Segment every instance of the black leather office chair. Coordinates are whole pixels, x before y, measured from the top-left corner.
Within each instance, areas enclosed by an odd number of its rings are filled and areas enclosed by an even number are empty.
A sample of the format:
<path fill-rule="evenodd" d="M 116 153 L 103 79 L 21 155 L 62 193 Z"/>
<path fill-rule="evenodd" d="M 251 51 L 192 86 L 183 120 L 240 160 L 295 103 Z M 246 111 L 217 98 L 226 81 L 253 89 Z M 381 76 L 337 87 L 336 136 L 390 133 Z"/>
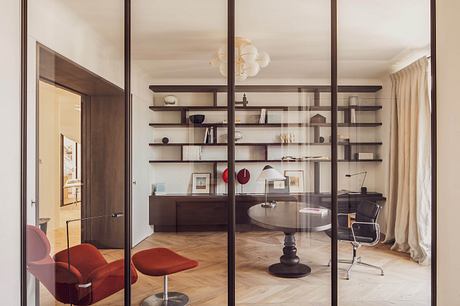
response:
<path fill-rule="evenodd" d="M 339 259 L 338 263 L 344 263 L 350 265 L 347 271 L 347 280 L 349 280 L 351 271 L 355 265 L 359 265 L 380 270 L 382 277 L 385 273 L 381 267 L 362 262 L 361 257 L 357 257 L 357 251 L 359 247 L 363 245 L 368 246 L 376 246 L 380 240 L 380 227 L 377 221 L 381 208 L 377 203 L 366 201 L 362 201 L 357 205 L 356 216 L 356 220 L 352 223 L 350 228 L 339 226 L 337 239 L 340 241 L 347 241 L 351 242 L 353 249 L 353 256 L 351 260 L 343 260 Z M 348 214 L 339 214 L 339 218 L 344 216 L 348 217 Z M 327 236 L 332 237 L 331 231 L 327 231 Z M 331 262 L 330 260 L 328 265 L 329 267 Z"/>

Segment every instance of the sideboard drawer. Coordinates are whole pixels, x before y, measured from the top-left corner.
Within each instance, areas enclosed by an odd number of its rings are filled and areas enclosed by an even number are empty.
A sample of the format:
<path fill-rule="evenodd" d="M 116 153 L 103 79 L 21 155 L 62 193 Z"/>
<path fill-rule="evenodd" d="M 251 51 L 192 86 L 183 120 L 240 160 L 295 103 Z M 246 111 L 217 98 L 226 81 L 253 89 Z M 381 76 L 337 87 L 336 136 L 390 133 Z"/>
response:
<path fill-rule="evenodd" d="M 177 224 L 184 225 L 227 225 L 227 213 L 226 202 L 188 202 L 183 202 L 177 202 L 176 210 L 177 212 Z"/>

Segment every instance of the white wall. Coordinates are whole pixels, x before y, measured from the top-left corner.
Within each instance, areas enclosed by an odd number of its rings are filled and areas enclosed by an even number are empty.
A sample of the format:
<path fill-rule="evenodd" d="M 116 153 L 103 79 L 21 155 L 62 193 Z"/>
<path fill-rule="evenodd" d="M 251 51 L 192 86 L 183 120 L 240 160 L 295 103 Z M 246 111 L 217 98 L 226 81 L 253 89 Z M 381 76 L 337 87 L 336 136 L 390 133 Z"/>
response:
<path fill-rule="evenodd" d="M 140 69 L 133 67 L 133 74 L 136 76 L 133 81 L 132 130 L 132 171 L 133 175 L 132 196 L 132 212 L 133 216 L 132 223 L 132 231 L 133 245 L 136 245 L 154 232 L 149 224 L 149 198 L 151 187 L 151 182 L 148 164 L 150 149 L 146 141 L 150 136 L 152 132 L 148 123 L 150 120 L 150 112 L 148 108 L 153 98 L 153 94 L 148 88 L 147 78 Z"/>
<path fill-rule="evenodd" d="M 459 227 L 460 207 L 459 203 L 460 195 L 460 163 L 458 158 L 460 154 L 460 126 L 459 122 L 460 114 L 459 91 L 460 78 L 459 74 L 460 68 L 460 37 L 457 32 L 460 27 L 460 20 L 458 15 L 460 11 L 460 0 L 438 0 L 437 14 L 438 56 L 438 69 L 437 73 L 438 83 L 438 201 L 438 306 L 455 306 L 460 305 L 460 291 L 458 287 L 460 268 L 460 241 L 458 233 Z"/>
<path fill-rule="evenodd" d="M 14 306 L 19 305 L 20 297 L 20 177 L 20 47 L 20 9 L 18 1 L 1 0 L 0 5 L 0 35 L 2 42 L 2 48 L 0 48 L 0 67 L 2 67 L 2 75 L 0 83 L 0 138 L 2 143 L 0 153 L 0 184 L 1 204 L 0 223 L 3 229 L 0 238 L 0 243 L 4 250 L 0 255 L 0 288 L 1 304 Z"/>
<path fill-rule="evenodd" d="M 44 82 L 39 82 L 39 90 L 39 171 L 39 185 L 40 205 L 39 218 L 51 218 L 48 224 L 48 235 L 53 243 L 54 229 L 65 226 L 65 220 L 80 217 L 80 204 L 74 204 L 60 207 L 61 197 L 61 134 L 81 144 L 81 112 L 75 109 L 76 105 L 80 105 L 81 99 L 79 95 L 70 92 L 56 87 Z"/>

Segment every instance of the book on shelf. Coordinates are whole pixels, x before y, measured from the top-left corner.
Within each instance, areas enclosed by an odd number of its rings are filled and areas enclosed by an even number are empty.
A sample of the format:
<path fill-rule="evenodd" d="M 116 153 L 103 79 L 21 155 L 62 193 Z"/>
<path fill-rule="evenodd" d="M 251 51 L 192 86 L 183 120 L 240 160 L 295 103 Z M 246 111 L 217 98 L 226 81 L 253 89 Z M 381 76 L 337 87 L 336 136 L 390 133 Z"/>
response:
<path fill-rule="evenodd" d="M 208 140 L 209 130 L 210 130 L 208 126 L 205 130 L 203 143 L 206 144 L 208 144 Z"/>
<path fill-rule="evenodd" d="M 213 143 L 214 135 L 214 129 L 210 129 L 209 133 L 208 134 L 208 142 L 206 143 L 210 144 Z"/>
<path fill-rule="evenodd" d="M 306 156 L 302 159 L 305 160 L 330 160 L 330 158 L 326 156 Z"/>
<path fill-rule="evenodd" d="M 260 111 L 259 125 L 260 124 L 265 124 L 266 122 L 266 118 L 267 112 L 265 108 L 262 108 Z"/>

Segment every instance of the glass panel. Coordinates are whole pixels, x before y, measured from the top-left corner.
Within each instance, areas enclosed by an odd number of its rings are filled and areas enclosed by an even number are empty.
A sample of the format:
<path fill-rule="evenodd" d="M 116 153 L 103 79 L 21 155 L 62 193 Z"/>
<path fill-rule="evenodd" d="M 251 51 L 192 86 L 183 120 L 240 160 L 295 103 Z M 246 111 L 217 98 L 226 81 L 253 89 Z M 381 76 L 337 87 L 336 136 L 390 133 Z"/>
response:
<path fill-rule="evenodd" d="M 237 189 L 237 236 L 236 243 L 237 283 L 236 300 L 238 305 L 331 305 L 331 271 L 328 265 L 331 253 L 331 241 L 328 232 L 331 226 L 330 198 L 331 194 L 331 153 L 330 138 L 331 134 L 330 55 L 330 1 L 241 1 L 236 1 L 236 51 L 238 90 L 236 101 L 247 99 L 247 105 L 239 103 L 236 119 L 242 138 L 237 144 L 237 158 L 241 161 L 236 164 L 238 182 Z"/>
<path fill-rule="evenodd" d="M 124 244 L 124 216 L 125 162 L 123 70 L 124 63 L 123 46 L 123 1 L 89 1 L 29 0 L 28 75 L 28 168 L 28 220 L 27 233 L 28 305 L 92 304 L 97 302 L 113 305 L 123 305 L 124 286 L 123 248 Z"/>
<path fill-rule="evenodd" d="M 133 112 L 133 174 L 136 184 L 133 189 L 133 219 L 134 261 L 141 275 L 132 293 L 132 305 L 139 305 L 144 299 L 159 300 L 154 295 L 164 291 L 164 278 L 157 277 L 176 272 L 174 267 L 167 273 L 156 264 L 169 259 L 172 267 L 178 266 L 177 272 L 169 278 L 169 291 L 180 292 L 179 298 L 184 300 L 187 295 L 192 305 L 227 305 L 227 184 L 221 181 L 227 165 L 227 117 L 226 76 L 218 71 L 226 72 L 226 58 L 222 57 L 223 62 L 216 68 L 210 63 L 217 51 L 225 47 L 227 34 L 227 1 L 195 1 L 177 0 L 149 1 L 139 0 L 132 3 L 132 50 Z M 140 266 L 137 259 L 146 250 L 152 254 L 145 264 L 150 270 Z M 169 255 L 174 253 L 187 258 L 186 268 L 177 257 Z M 169 299 L 178 299 L 176 295 L 170 294 Z M 167 251 L 158 252 L 159 248 L 166 248 Z"/>
<path fill-rule="evenodd" d="M 339 85 L 363 85 L 352 91 L 339 93 L 339 141 L 345 142 L 340 153 L 345 162 L 339 163 L 338 175 L 339 203 L 339 258 L 344 261 L 339 264 L 339 304 L 344 306 L 371 305 L 430 305 L 430 240 L 431 181 L 430 156 L 431 152 L 430 133 L 429 69 L 430 35 L 430 1 L 387 1 L 379 0 L 365 1 L 345 0 L 339 2 L 338 50 L 339 66 Z"/>

